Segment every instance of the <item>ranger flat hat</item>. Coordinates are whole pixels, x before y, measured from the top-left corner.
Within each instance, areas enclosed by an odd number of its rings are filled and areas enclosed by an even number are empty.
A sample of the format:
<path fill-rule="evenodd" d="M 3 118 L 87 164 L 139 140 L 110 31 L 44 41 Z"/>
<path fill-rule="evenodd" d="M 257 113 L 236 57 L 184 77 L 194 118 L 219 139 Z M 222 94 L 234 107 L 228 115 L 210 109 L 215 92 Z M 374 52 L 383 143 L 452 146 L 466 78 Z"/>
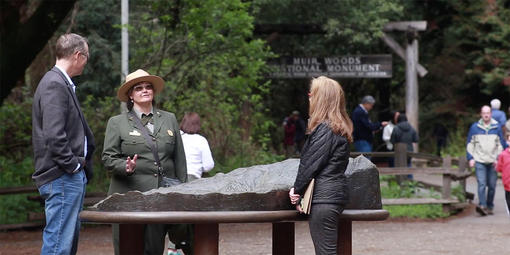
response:
<path fill-rule="evenodd" d="M 164 81 L 160 76 L 151 75 L 147 72 L 141 69 L 139 69 L 127 75 L 125 83 L 118 88 L 117 96 L 120 101 L 127 102 L 129 99 L 128 92 L 130 88 L 137 84 L 141 82 L 148 82 L 152 84 L 154 91 L 154 95 L 162 91 L 164 86 Z"/>

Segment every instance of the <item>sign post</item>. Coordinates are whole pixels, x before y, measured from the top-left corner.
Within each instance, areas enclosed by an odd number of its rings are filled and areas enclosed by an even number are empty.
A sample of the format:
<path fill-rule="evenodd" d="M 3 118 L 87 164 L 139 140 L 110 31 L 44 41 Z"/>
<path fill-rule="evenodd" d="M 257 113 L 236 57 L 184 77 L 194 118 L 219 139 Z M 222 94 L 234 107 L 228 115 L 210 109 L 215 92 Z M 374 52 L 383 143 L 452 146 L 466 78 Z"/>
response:
<path fill-rule="evenodd" d="M 385 25 L 383 29 L 385 32 L 398 31 L 406 32 L 407 37 L 407 41 L 404 55 L 403 49 L 390 36 L 384 33 L 382 38 L 388 46 L 394 50 L 397 54 L 406 61 L 406 114 L 409 122 L 419 133 L 419 107 L 418 84 L 418 80 L 417 73 L 422 77 L 427 74 L 427 70 L 419 64 L 418 47 L 418 31 L 426 31 L 427 21 L 404 21 L 402 22 L 390 22 Z M 418 152 L 418 148 L 416 145 L 414 151 Z"/>

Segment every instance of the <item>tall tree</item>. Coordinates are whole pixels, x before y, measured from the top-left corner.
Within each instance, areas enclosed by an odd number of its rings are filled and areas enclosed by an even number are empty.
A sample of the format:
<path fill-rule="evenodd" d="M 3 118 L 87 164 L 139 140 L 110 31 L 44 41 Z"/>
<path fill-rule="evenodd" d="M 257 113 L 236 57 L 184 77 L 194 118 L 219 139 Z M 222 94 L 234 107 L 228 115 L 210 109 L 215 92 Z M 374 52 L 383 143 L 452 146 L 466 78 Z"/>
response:
<path fill-rule="evenodd" d="M 16 87 L 17 81 L 22 79 L 26 69 L 45 45 L 50 38 L 72 8 L 76 0 L 44 0 L 40 1 L 18 0 L 1 0 L 0 5 L 0 105 L 9 94 L 12 88 Z"/>
<path fill-rule="evenodd" d="M 142 68 L 161 76 L 166 80 L 165 90 L 157 99 L 167 109 L 177 113 L 178 118 L 186 111 L 196 111 L 201 115 L 205 132 L 218 158 L 225 158 L 229 155 L 238 154 L 244 143 L 248 144 L 259 141 L 267 134 L 265 118 L 266 110 L 262 104 L 261 97 L 267 90 L 267 83 L 262 80 L 262 72 L 266 60 L 271 54 L 262 40 L 252 38 L 254 18 L 248 12 L 250 4 L 239 0 L 176 0 L 172 1 L 140 1 L 132 8 L 130 37 L 131 57 L 130 65 L 132 69 Z"/>

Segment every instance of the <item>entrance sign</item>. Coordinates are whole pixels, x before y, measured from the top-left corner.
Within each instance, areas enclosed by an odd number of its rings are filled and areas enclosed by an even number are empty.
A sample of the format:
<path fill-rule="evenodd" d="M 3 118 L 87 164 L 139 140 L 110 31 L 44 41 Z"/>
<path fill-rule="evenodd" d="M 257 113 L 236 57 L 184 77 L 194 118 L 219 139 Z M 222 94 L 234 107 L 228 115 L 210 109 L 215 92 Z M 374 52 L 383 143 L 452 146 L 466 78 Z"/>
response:
<path fill-rule="evenodd" d="M 282 57 L 268 63 L 271 69 L 270 78 L 306 78 L 317 77 L 323 75 L 332 78 L 392 78 L 392 54 L 385 54 L 383 55 L 356 55 L 332 57 Z"/>

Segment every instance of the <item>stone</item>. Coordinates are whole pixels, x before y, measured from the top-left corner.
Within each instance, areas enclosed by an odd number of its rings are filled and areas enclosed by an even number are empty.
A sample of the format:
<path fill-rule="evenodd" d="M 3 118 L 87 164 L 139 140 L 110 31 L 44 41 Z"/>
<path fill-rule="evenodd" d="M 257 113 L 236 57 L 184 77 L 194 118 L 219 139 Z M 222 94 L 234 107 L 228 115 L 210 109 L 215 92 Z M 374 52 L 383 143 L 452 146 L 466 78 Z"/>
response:
<path fill-rule="evenodd" d="M 212 177 L 200 179 L 167 188 L 154 189 L 146 192 L 133 191 L 122 194 L 113 194 L 92 207 L 87 209 L 103 211 L 134 211 L 138 212 L 157 211 L 257 211 L 290 210 L 294 209 L 289 200 L 288 192 L 293 185 L 299 165 L 299 159 L 289 159 L 284 161 L 266 165 L 258 165 L 234 170 L 227 174 L 219 173 Z M 346 207 L 350 209 L 382 209 L 378 170 L 370 161 L 362 156 L 355 158 L 350 158 L 346 173 L 349 183 L 351 201 Z"/>

